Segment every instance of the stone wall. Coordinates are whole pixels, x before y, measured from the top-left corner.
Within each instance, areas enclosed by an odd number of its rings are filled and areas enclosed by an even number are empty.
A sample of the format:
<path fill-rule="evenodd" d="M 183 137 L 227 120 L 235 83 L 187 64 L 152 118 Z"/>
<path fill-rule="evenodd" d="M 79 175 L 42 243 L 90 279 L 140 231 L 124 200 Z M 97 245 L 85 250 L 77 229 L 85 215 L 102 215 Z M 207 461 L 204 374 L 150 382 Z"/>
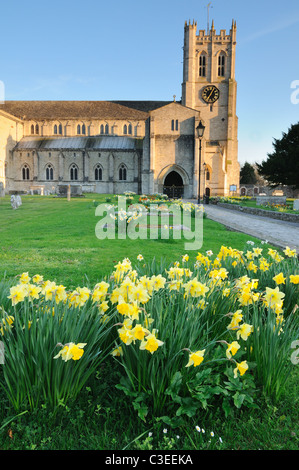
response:
<path fill-rule="evenodd" d="M 276 219 L 283 220 L 291 222 L 299 223 L 299 214 L 295 214 L 284 212 L 279 212 L 262 209 L 249 207 L 240 206 L 232 204 L 222 203 L 217 203 L 217 207 L 223 207 L 223 208 L 250 214 Z"/>

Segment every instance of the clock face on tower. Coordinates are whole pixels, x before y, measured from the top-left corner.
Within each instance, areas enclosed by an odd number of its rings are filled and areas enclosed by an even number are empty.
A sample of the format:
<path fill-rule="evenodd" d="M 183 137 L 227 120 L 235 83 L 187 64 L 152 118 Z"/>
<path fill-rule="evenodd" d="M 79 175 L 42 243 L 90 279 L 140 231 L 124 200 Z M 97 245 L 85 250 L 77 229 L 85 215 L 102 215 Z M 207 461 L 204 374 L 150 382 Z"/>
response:
<path fill-rule="evenodd" d="M 202 96 L 203 100 L 207 103 L 215 103 L 219 98 L 220 93 L 218 88 L 217 87 L 213 85 L 209 85 L 209 86 L 204 87 L 202 91 Z"/>

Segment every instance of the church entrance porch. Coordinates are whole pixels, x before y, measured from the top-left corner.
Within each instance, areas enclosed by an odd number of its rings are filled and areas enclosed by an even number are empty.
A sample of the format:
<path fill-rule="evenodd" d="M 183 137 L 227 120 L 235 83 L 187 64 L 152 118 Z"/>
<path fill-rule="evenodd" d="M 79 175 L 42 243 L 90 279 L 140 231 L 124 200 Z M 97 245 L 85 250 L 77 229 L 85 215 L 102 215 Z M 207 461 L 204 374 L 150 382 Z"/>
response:
<path fill-rule="evenodd" d="M 163 194 L 165 194 L 170 198 L 179 198 L 183 197 L 184 191 L 184 187 L 183 180 L 179 173 L 175 171 L 170 171 L 172 172 L 168 173 L 164 180 L 163 189 Z"/>

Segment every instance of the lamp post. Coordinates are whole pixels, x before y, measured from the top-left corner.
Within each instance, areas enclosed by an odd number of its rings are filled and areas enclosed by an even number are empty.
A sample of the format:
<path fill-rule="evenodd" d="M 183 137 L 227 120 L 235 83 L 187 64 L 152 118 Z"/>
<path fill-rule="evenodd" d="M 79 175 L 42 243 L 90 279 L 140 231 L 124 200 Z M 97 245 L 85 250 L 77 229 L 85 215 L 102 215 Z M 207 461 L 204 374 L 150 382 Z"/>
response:
<path fill-rule="evenodd" d="M 202 143 L 202 138 L 204 134 L 205 127 L 202 122 L 201 120 L 196 128 L 197 136 L 199 139 L 199 169 L 198 188 L 198 204 L 200 204 L 200 185 L 201 167 L 201 161 Z"/>
<path fill-rule="evenodd" d="M 206 173 L 206 164 L 204 161 L 203 165 L 204 171 L 203 186 L 203 202 L 205 202 L 206 201 L 205 196 L 205 189 Z"/>

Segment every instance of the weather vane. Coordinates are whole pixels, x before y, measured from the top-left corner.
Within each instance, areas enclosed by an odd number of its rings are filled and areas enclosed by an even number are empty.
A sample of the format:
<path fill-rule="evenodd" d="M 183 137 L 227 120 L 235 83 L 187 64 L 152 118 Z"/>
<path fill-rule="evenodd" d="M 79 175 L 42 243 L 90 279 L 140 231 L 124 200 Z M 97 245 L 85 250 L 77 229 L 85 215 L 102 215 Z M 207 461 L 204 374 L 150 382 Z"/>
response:
<path fill-rule="evenodd" d="M 209 11 L 210 7 L 213 8 L 213 6 L 211 6 L 211 3 L 213 2 L 209 2 L 207 6 L 207 33 L 209 30 Z"/>

